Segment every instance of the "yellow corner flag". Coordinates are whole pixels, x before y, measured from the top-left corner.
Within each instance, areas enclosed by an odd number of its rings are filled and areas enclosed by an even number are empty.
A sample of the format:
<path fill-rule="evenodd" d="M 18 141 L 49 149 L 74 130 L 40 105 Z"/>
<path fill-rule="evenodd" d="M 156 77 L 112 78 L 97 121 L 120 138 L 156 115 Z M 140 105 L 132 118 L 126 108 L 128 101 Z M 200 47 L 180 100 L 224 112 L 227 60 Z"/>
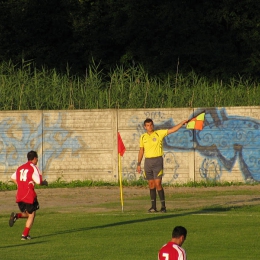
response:
<path fill-rule="evenodd" d="M 195 117 L 189 120 L 187 124 L 186 129 L 201 130 L 202 130 L 204 126 L 205 112 L 202 113 Z"/>

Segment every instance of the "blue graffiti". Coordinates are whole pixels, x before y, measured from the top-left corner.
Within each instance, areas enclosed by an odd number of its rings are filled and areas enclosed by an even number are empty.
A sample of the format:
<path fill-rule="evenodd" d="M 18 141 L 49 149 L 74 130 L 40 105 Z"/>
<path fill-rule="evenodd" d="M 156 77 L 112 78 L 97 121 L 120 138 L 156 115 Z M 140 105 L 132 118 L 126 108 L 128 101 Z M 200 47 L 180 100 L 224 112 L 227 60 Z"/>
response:
<path fill-rule="evenodd" d="M 206 113 L 205 118 L 204 127 L 202 131 L 192 130 L 188 130 L 182 127 L 179 131 L 168 136 L 164 140 L 164 151 L 181 151 L 194 150 L 205 158 L 200 168 L 201 177 L 209 179 L 219 179 L 221 176 L 223 168 L 230 172 L 233 168 L 236 161 L 238 161 L 242 175 L 246 181 L 253 180 L 260 181 L 260 126 L 260 122 L 249 117 L 233 116 L 228 116 L 225 109 L 209 108 L 211 109 L 203 109 Z M 173 120 L 169 119 L 163 123 L 155 126 L 155 129 L 166 129 L 174 126 Z M 197 110 L 191 117 L 198 115 L 202 110 Z M 212 177 L 212 171 L 214 171 L 214 177 Z"/>
<path fill-rule="evenodd" d="M 85 144 L 81 137 L 77 136 L 78 137 L 71 137 L 72 133 L 70 131 L 66 130 L 63 128 L 61 128 L 62 122 L 62 118 L 60 113 L 59 116 L 56 122 L 56 123 L 51 126 L 48 126 L 44 125 L 44 132 L 43 141 L 45 145 L 43 157 L 43 169 L 46 170 L 48 169 L 53 158 L 62 160 L 64 156 L 60 156 L 62 155 L 64 151 L 71 151 L 72 156 L 75 157 L 79 157 L 79 153 L 84 146 L 85 148 Z M 46 144 L 50 145 L 49 146 L 48 148 Z"/>
<path fill-rule="evenodd" d="M 172 183 L 174 180 L 178 179 L 179 175 L 177 172 L 177 170 L 178 170 L 180 166 L 178 162 L 174 153 L 172 152 L 166 152 L 164 155 L 164 165 L 166 168 L 169 164 L 169 168 L 174 168 L 172 169 L 173 171 L 172 177 L 168 182 L 168 183 Z"/>
<path fill-rule="evenodd" d="M 2 130 L 0 134 L 0 147 L 1 151 L 0 156 L 0 164 L 4 166 L 4 172 L 8 172 L 8 167 L 17 166 L 25 162 L 26 156 L 25 151 L 36 150 L 40 155 L 44 145 L 44 152 L 42 155 L 43 160 L 41 165 L 42 171 L 48 170 L 52 159 L 57 158 L 62 159 L 64 150 L 71 151 L 73 157 L 79 156 L 79 152 L 85 145 L 80 137 L 72 137 L 71 132 L 61 127 L 62 123 L 62 117 L 60 113 L 55 124 L 50 126 L 44 126 L 44 122 L 40 122 L 36 127 L 30 121 L 29 115 L 22 115 L 22 119 L 20 123 L 15 120 L 15 118 L 7 118 L 1 121 L 0 124 Z"/>
<path fill-rule="evenodd" d="M 215 180 L 220 180 L 222 173 L 221 165 L 219 164 L 217 160 L 206 158 L 205 158 L 202 163 L 201 167 L 199 169 L 200 174 L 202 178 L 204 178 L 208 180 L 212 180 L 217 181 Z"/>
<path fill-rule="evenodd" d="M 41 139 L 41 134 L 42 132 L 40 124 L 33 132 L 31 130 L 32 126 L 28 123 L 27 116 L 22 116 L 21 125 L 17 124 L 14 118 L 7 118 L 3 120 L 0 124 L 2 129 L 0 139 L 1 148 L 0 159 L 0 164 L 5 165 L 5 172 L 7 171 L 8 167 L 12 166 L 16 166 L 22 163 L 26 157 L 22 151 L 35 149 L 39 147 L 39 139 Z M 14 134 L 14 130 L 16 131 L 16 135 Z"/>

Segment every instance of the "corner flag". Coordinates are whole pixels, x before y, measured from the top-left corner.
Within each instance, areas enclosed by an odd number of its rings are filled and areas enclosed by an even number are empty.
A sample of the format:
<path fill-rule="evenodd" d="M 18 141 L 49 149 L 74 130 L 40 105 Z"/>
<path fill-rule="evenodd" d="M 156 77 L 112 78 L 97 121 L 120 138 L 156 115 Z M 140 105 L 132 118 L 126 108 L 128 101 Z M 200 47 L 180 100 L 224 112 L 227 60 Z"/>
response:
<path fill-rule="evenodd" d="M 121 158 L 124 154 L 126 150 L 125 146 L 123 142 L 119 132 L 118 133 L 118 171 L 119 175 L 120 189 L 121 204 L 122 208 L 122 213 L 123 211 L 123 195 L 122 178 L 122 173 Z"/>
<path fill-rule="evenodd" d="M 205 116 L 205 112 L 202 113 L 195 117 L 189 120 L 187 124 L 186 129 L 201 130 L 203 129 Z"/>
<path fill-rule="evenodd" d="M 122 156 L 123 156 L 126 150 L 125 146 L 123 142 L 119 132 L 118 133 L 118 153 Z"/>

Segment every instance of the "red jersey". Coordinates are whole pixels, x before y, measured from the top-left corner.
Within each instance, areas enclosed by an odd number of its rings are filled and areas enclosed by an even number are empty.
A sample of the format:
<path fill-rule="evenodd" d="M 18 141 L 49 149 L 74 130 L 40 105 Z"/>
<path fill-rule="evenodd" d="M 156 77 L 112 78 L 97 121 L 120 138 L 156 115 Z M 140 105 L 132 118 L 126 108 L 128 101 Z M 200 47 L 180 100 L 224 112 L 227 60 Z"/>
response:
<path fill-rule="evenodd" d="M 34 200 L 37 196 L 35 191 L 34 188 L 34 183 L 41 184 L 42 180 L 42 176 L 38 167 L 29 161 L 28 162 L 20 166 L 16 171 L 11 177 L 12 179 L 16 180 L 17 184 L 17 189 L 16 202 L 22 202 L 30 204 L 33 204 Z"/>
<path fill-rule="evenodd" d="M 169 242 L 163 246 L 160 250 L 158 254 L 158 260 L 186 260 L 186 253 L 184 249 L 173 242 Z"/>

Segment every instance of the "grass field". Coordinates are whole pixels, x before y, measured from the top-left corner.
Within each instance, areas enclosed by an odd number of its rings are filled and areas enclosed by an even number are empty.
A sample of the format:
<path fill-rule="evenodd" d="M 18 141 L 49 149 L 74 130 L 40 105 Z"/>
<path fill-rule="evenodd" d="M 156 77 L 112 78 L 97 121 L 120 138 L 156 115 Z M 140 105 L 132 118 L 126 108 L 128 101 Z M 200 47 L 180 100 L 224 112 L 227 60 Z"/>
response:
<path fill-rule="evenodd" d="M 104 259 L 112 260 L 157 259 L 157 253 L 160 247 L 170 239 L 172 228 L 176 225 L 184 225 L 188 231 L 187 239 L 183 246 L 187 253 L 189 260 L 248 259 L 258 259 L 260 252 L 258 231 L 260 224 L 260 207 L 257 202 L 258 198 L 259 188 L 238 190 L 232 187 L 224 190 L 213 189 L 196 189 L 186 190 L 181 197 L 167 190 L 168 202 L 176 201 L 176 209 L 170 209 L 168 213 L 147 214 L 144 210 L 142 205 L 149 203 L 149 197 L 137 193 L 133 201 L 129 195 L 125 198 L 126 210 L 122 212 L 120 206 L 113 198 L 105 203 L 101 200 L 99 204 L 95 204 L 96 212 L 93 207 L 91 212 L 86 212 L 83 204 L 77 205 L 73 211 L 73 203 L 63 204 L 53 207 L 49 204 L 38 211 L 34 226 L 31 232 L 32 240 L 28 241 L 20 241 L 20 236 L 24 226 L 25 220 L 18 220 L 11 229 L 8 225 L 9 213 L 5 212 L 0 214 L 1 241 L 0 246 L 0 259 L 16 259 L 20 258 L 31 259 Z M 189 200 L 191 204 L 190 209 L 182 207 L 182 203 L 187 205 Z M 14 195 L 13 191 L 4 192 L 4 196 Z M 135 206 L 132 210 L 127 205 L 131 205 L 134 201 Z M 101 211 L 97 208 L 102 208 L 107 207 L 106 211 Z M 91 202 L 85 206 L 91 208 Z M 44 196 L 42 192 L 41 196 L 43 201 Z"/>

